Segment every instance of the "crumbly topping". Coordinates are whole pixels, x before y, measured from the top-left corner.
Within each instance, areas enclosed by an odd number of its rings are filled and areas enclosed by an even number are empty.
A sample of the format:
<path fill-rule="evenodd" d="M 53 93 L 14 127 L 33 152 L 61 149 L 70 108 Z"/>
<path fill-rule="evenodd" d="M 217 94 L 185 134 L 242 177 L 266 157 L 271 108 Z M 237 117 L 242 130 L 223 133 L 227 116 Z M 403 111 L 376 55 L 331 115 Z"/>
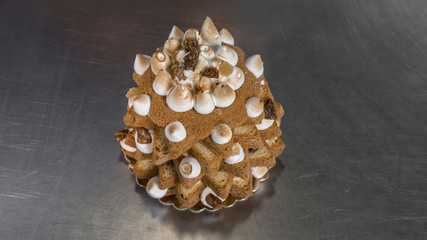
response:
<path fill-rule="evenodd" d="M 152 142 L 152 140 L 151 136 L 146 128 L 142 127 L 141 128 L 137 128 L 137 139 L 138 143 L 143 144 L 147 144 Z"/>
<path fill-rule="evenodd" d="M 184 66 L 180 66 L 179 63 L 174 63 L 171 67 L 173 78 L 181 80 L 186 80 L 187 78 L 184 73 L 185 68 Z"/>
<path fill-rule="evenodd" d="M 187 53 L 184 58 L 184 66 L 186 70 L 190 70 L 194 71 L 197 65 L 200 52 L 200 49 L 198 41 L 196 38 L 188 38 L 184 40 L 184 48 Z"/>
<path fill-rule="evenodd" d="M 219 76 L 219 70 L 217 68 L 213 67 L 209 67 L 207 68 L 203 71 L 202 76 L 205 76 L 211 78 L 218 78 Z"/>
<path fill-rule="evenodd" d="M 273 101 L 269 98 L 265 100 L 264 105 L 265 119 L 276 119 L 277 117 L 276 112 L 275 110 Z"/>

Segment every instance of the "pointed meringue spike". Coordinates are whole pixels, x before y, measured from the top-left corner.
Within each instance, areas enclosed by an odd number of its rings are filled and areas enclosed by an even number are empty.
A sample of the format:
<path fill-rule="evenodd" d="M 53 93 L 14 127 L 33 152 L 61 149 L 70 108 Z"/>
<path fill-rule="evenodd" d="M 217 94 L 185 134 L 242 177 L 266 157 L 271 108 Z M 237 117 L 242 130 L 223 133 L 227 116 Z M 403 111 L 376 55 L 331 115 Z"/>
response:
<path fill-rule="evenodd" d="M 194 107 L 196 111 L 197 112 L 201 114 L 208 114 L 212 112 L 215 108 L 215 103 L 213 97 L 208 93 L 204 91 L 199 91 L 196 96 L 195 99 Z"/>
<path fill-rule="evenodd" d="M 245 60 L 245 64 L 249 71 L 250 71 L 254 74 L 256 78 L 258 78 L 262 75 L 264 70 L 263 63 L 263 62 L 260 55 L 258 54 L 250 57 Z"/>
<path fill-rule="evenodd" d="M 177 39 L 173 37 L 171 37 L 165 42 L 163 52 L 169 54 L 170 56 L 174 56 L 176 52 L 179 48 L 181 44 L 181 42 Z"/>
<path fill-rule="evenodd" d="M 226 43 L 230 45 L 234 45 L 234 39 L 230 32 L 225 28 L 224 28 L 219 32 L 221 41 L 222 42 Z"/>
<path fill-rule="evenodd" d="M 201 29 L 201 35 L 202 43 L 211 46 L 217 46 L 221 45 L 221 41 L 219 33 L 213 22 L 211 18 L 207 17 L 206 18 Z"/>
<path fill-rule="evenodd" d="M 172 38 L 173 37 L 178 40 L 181 40 L 184 35 L 184 32 L 175 25 L 174 25 L 170 33 L 168 38 Z"/>
<path fill-rule="evenodd" d="M 139 75 L 143 75 L 150 65 L 151 61 L 151 57 L 147 55 L 143 54 L 137 54 L 135 59 L 134 66 L 134 71 Z"/>
<path fill-rule="evenodd" d="M 170 91 L 173 87 L 173 84 L 171 76 L 167 71 L 161 70 L 160 70 L 156 76 L 152 86 L 153 86 L 153 90 L 158 94 L 162 96 L 166 96 Z"/>
<path fill-rule="evenodd" d="M 196 29 L 190 28 L 189 30 L 188 28 L 184 34 L 183 38 L 186 39 L 192 38 L 196 38 L 199 44 L 201 44 L 201 39 L 199 31 Z M 184 40 L 183 43 L 184 45 Z"/>
<path fill-rule="evenodd" d="M 169 92 L 166 98 L 166 100 L 168 107 L 172 110 L 176 112 L 185 112 L 192 109 L 194 104 L 193 93 L 193 92 L 186 87 L 182 85 L 177 85 L 173 90 Z"/>
<path fill-rule="evenodd" d="M 152 57 L 151 60 L 151 68 L 154 74 L 157 75 L 160 70 L 166 70 L 172 63 L 171 57 L 169 55 L 162 52 L 155 52 Z"/>
<path fill-rule="evenodd" d="M 133 102 L 136 96 L 138 96 L 138 93 L 137 88 L 130 88 L 126 95 L 126 96 L 128 99 L 128 106 L 129 108 L 133 106 Z"/>

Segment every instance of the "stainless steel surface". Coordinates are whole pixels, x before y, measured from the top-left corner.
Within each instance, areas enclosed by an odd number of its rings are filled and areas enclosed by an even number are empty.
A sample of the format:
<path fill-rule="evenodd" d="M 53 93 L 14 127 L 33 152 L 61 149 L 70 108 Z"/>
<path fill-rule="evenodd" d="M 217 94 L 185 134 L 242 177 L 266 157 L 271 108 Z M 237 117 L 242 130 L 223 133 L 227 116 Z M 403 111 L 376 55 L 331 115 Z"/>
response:
<path fill-rule="evenodd" d="M 2 0 L 0 6 L 0 239 L 327 239 L 427 239 L 427 2 L 423 0 L 334 1 L 330 0 L 242 1 L 135 1 L 126 0 L 118 2 L 74 0 L 70 1 L 44 1 Z M 122 118 L 126 108 L 125 90 L 135 85 L 131 79 L 135 53 L 151 53 L 164 42 L 173 24 L 183 28 L 200 27 L 206 15 L 211 16 L 219 28 L 227 27 L 234 36 L 237 44 L 249 54 L 261 53 L 265 64 L 265 73 L 276 99 L 282 103 L 286 112 L 282 127 L 287 148 L 268 179 L 253 197 L 228 209 L 213 213 L 196 214 L 177 211 L 150 198 L 129 173 L 113 134 L 123 127 Z"/>

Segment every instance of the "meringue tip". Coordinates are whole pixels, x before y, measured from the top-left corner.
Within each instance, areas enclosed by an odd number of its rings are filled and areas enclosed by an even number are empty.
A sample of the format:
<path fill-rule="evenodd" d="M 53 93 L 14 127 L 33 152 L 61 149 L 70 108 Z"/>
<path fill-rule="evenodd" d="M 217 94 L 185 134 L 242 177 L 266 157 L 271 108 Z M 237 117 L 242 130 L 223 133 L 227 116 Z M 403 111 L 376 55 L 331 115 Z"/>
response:
<path fill-rule="evenodd" d="M 221 44 L 220 35 L 215 25 L 210 17 L 206 17 L 206 18 L 202 26 L 200 34 L 201 34 L 201 36 L 202 42 L 212 46 L 219 45 Z"/>
<path fill-rule="evenodd" d="M 143 54 L 136 54 L 136 56 L 134 64 L 134 71 L 139 75 L 143 75 L 150 65 L 151 61 L 151 57 L 147 55 Z"/>
<path fill-rule="evenodd" d="M 174 111 L 177 112 L 185 112 L 192 109 L 194 105 L 193 93 L 188 88 L 183 85 L 178 85 L 169 92 L 166 98 L 166 102 L 169 108 Z"/>
<path fill-rule="evenodd" d="M 198 112 L 200 114 L 208 114 L 214 111 L 215 107 L 215 103 L 213 97 L 208 93 L 203 90 L 196 94 L 195 100 L 194 107 L 197 113 Z"/>
<path fill-rule="evenodd" d="M 262 100 L 256 97 L 252 97 L 248 99 L 247 99 L 245 104 L 247 112 L 247 114 L 250 118 L 254 118 L 259 116 L 260 115 L 261 115 L 264 110 L 264 104 Z"/>
<path fill-rule="evenodd" d="M 212 140 L 216 143 L 219 144 L 223 144 L 227 143 L 231 140 L 232 136 L 232 131 L 228 125 L 223 123 L 219 123 L 221 124 L 217 124 L 213 129 L 211 135 Z"/>
<path fill-rule="evenodd" d="M 215 103 L 217 107 L 224 108 L 230 106 L 234 101 L 236 97 L 235 91 L 227 84 L 226 83 L 222 83 L 218 85 L 217 85 L 213 93 L 214 99 L 215 99 Z"/>
<path fill-rule="evenodd" d="M 135 113 L 136 113 L 141 116 L 146 116 L 150 113 L 149 112 L 151 105 L 151 98 L 149 95 L 145 94 L 141 94 L 137 96 L 136 96 L 133 101 L 133 106 Z"/>
<path fill-rule="evenodd" d="M 164 70 L 160 70 L 156 76 L 154 80 L 152 85 L 153 89 L 157 94 L 161 96 L 165 96 L 169 93 L 173 86 L 172 82 L 172 78 L 170 74 Z"/>
<path fill-rule="evenodd" d="M 254 74 L 256 78 L 258 78 L 262 75 L 264 71 L 263 62 L 260 55 L 258 54 L 257 54 L 250 57 L 245 60 L 245 64 L 249 71 L 250 71 Z"/>
<path fill-rule="evenodd" d="M 202 28 L 202 32 L 205 27 L 205 29 L 207 28 L 211 29 L 211 28 L 216 30 L 217 32 L 217 30 L 212 19 L 208 16 L 207 15 L 203 23 Z"/>
<path fill-rule="evenodd" d="M 229 33 L 228 29 L 224 28 L 218 33 L 220 34 L 221 42 L 231 45 L 234 45 L 234 39 L 230 32 Z"/>
<path fill-rule="evenodd" d="M 181 122 L 177 121 L 170 123 L 166 126 L 165 131 L 165 135 L 169 141 L 174 142 L 179 142 L 186 138 L 187 134 L 186 135 L 186 130 L 184 126 Z"/>
<path fill-rule="evenodd" d="M 172 38 L 172 37 L 177 39 L 178 40 L 182 39 L 183 35 L 184 37 L 184 32 L 175 25 L 174 25 L 170 33 L 168 39 Z"/>
<path fill-rule="evenodd" d="M 179 165 L 179 170 L 182 176 L 186 178 L 190 178 L 191 179 L 196 177 L 200 175 L 201 171 L 201 167 L 198 161 L 198 160 L 193 157 L 189 156 L 189 157 L 184 158 Z"/>
<path fill-rule="evenodd" d="M 157 75 L 160 70 L 166 70 L 172 63 L 171 57 L 167 54 L 163 52 L 157 51 L 152 55 L 151 62 L 151 68 L 154 74 Z"/>

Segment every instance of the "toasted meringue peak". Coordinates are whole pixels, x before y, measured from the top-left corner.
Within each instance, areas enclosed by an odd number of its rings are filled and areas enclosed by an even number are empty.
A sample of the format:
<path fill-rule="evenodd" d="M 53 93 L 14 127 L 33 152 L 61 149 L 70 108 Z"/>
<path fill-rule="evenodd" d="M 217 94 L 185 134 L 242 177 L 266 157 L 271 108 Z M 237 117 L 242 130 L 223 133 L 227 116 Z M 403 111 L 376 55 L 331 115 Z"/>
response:
<path fill-rule="evenodd" d="M 251 168 L 252 172 L 252 175 L 256 178 L 258 179 L 263 177 L 268 171 L 268 168 L 264 166 L 260 167 L 253 167 Z"/>
<path fill-rule="evenodd" d="M 166 126 L 165 130 L 165 134 L 169 141 L 174 142 L 179 142 L 186 138 L 186 131 L 184 126 L 181 122 L 177 121 L 170 123 Z"/>
<path fill-rule="evenodd" d="M 199 56 L 198 61 L 198 62 L 195 69 L 194 68 L 194 72 L 198 75 L 196 76 L 194 77 L 198 79 L 201 76 L 199 76 L 204 69 L 209 66 L 209 61 L 203 56 Z"/>
<path fill-rule="evenodd" d="M 211 18 L 207 17 L 206 18 L 201 29 L 201 35 L 202 43 L 206 45 L 212 46 L 216 46 L 221 45 L 221 42 L 220 35 Z"/>
<path fill-rule="evenodd" d="M 200 175 L 201 171 L 201 167 L 199 163 L 196 158 L 189 156 L 187 157 L 186 157 L 181 161 L 179 166 L 179 170 L 182 176 L 186 178 L 194 178 Z"/>
<path fill-rule="evenodd" d="M 208 93 L 202 90 L 203 91 L 198 92 L 195 99 L 194 107 L 197 112 L 201 114 L 208 114 L 212 112 L 215 108 L 215 103 L 213 97 Z"/>
<path fill-rule="evenodd" d="M 220 197 L 209 187 L 205 187 L 202 191 L 200 197 L 200 199 L 201 203 L 207 207 L 211 208 L 213 209 L 214 207 L 209 204 L 206 198 L 207 198 L 207 196 L 211 194 L 217 198 L 221 201 L 224 202 L 225 200 Z"/>
<path fill-rule="evenodd" d="M 184 35 L 184 32 L 175 25 L 174 25 L 170 33 L 168 38 L 171 39 L 169 38 L 174 38 L 178 40 L 181 40 Z"/>
<path fill-rule="evenodd" d="M 232 136 L 232 132 L 229 126 L 223 123 L 219 124 L 217 124 L 213 129 L 211 135 L 212 140 L 216 143 L 219 144 L 223 144 L 227 143 L 231 140 Z"/>
<path fill-rule="evenodd" d="M 234 39 L 230 32 L 225 28 L 224 28 L 218 33 L 220 34 L 221 42 L 222 42 L 226 43 L 230 45 L 234 45 Z"/>
<path fill-rule="evenodd" d="M 254 74 L 256 78 L 258 78 L 262 75 L 264 70 L 263 63 L 263 62 L 260 55 L 258 54 L 250 57 L 245 60 L 245 64 L 249 71 L 250 71 Z"/>
<path fill-rule="evenodd" d="M 201 44 L 201 37 L 198 30 L 196 29 L 188 29 L 184 34 L 184 39 L 194 38 L 197 39 L 199 44 Z M 185 42 L 183 41 L 182 41 L 183 43 Z"/>
<path fill-rule="evenodd" d="M 155 176 L 148 181 L 146 188 L 146 190 L 149 196 L 153 197 L 151 198 L 159 199 L 165 196 L 168 190 L 169 189 L 161 189 L 159 185 L 159 177 L 157 176 Z"/>
<path fill-rule="evenodd" d="M 263 108 L 264 104 L 262 100 L 256 97 L 252 97 L 248 99 L 247 99 L 245 104 L 247 112 L 247 115 L 252 118 L 259 117 L 257 116 L 261 115 L 264 109 Z"/>
<path fill-rule="evenodd" d="M 181 42 L 175 38 L 171 37 L 173 38 L 170 38 L 165 42 L 163 52 L 169 54 L 170 56 L 174 56 L 175 52 L 180 48 L 181 44 Z"/>
<path fill-rule="evenodd" d="M 173 86 L 172 78 L 170 74 L 164 70 L 160 70 L 156 76 L 154 81 L 153 82 L 153 90 L 158 94 L 162 96 L 166 96 L 169 93 Z"/>
<path fill-rule="evenodd" d="M 132 107 L 134 99 L 138 94 L 137 88 L 130 88 L 127 93 L 126 96 L 128 99 L 128 106 L 129 108 Z"/>
<path fill-rule="evenodd" d="M 223 160 L 228 164 L 235 164 L 240 162 L 243 161 L 243 160 L 245 156 L 242 146 L 238 143 L 235 143 L 232 148 L 233 148 L 233 155 Z"/>
<path fill-rule="evenodd" d="M 201 45 L 200 48 L 200 52 L 201 50 L 200 54 L 205 57 L 205 58 L 209 60 L 214 58 L 215 56 L 215 54 L 211 47 L 210 47 L 206 45 Z"/>
<path fill-rule="evenodd" d="M 156 76 L 160 70 L 167 70 L 167 69 L 172 63 L 170 56 L 162 52 L 155 52 L 152 57 L 151 69 Z"/>
<path fill-rule="evenodd" d="M 268 128 L 273 124 L 275 120 L 273 119 L 263 119 L 261 124 L 256 125 L 256 128 L 259 130 L 264 130 Z"/>
<path fill-rule="evenodd" d="M 240 88 L 243 84 L 245 80 L 245 76 L 243 72 L 240 68 L 236 67 L 234 67 L 233 72 L 227 77 L 226 82 L 233 90 L 236 90 Z"/>
<path fill-rule="evenodd" d="M 227 46 L 223 45 L 219 47 L 216 52 L 216 56 L 221 59 L 228 62 L 229 63 L 234 66 L 237 64 L 238 60 L 238 56 L 236 52 L 231 48 Z"/>
<path fill-rule="evenodd" d="M 205 76 L 203 76 L 195 85 L 195 87 L 196 91 L 200 91 L 202 90 L 206 92 L 210 92 L 212 87 L 212 81 L 208 78 Z"/>
<path fill-rule="evenodd" d="M 134 98 L 133 105 L 134 111 L 139 115 L 143 116 L 147 116 L 149 112 L 151 104 L 151 99 L 149 95 L 145 94 L 140 94 Z"/>
<path fill-rule="evenodd" d="M 183 64 L 184 62 L 184 58 L 186 54 L 185 50 L 184 49 L 180 49 L 174 56 L 174 61 L 180 64 Z"/>
<path fill-rule="evenodd" d="M 236 96 L 234 90 L 227 84 L 222 83 L 218 85 L 217 85 L 214 91 L 214 95 L 216 106 L 219 107 L 224 108 L 230 106 L 234 101 Z"/>
<path fill-rule="evenodd" d="M 167 104 L 173 111 L 178 112 L 184 112 L 189 110 L 192 109 L 194 102 L 193 97 L 193 93 L 186 87 L 182 85 L 178 85 L 168 94 L 166 99 L 167 103 Z"/>
<path fill-rule="evenodd" d="M 134 71 L 139 75 L 143 75 L 150 65 L 151 61 L 151 57 L 147 55 L 143 54 L 137 54 L 135 59 L 134 66 Z"/>

